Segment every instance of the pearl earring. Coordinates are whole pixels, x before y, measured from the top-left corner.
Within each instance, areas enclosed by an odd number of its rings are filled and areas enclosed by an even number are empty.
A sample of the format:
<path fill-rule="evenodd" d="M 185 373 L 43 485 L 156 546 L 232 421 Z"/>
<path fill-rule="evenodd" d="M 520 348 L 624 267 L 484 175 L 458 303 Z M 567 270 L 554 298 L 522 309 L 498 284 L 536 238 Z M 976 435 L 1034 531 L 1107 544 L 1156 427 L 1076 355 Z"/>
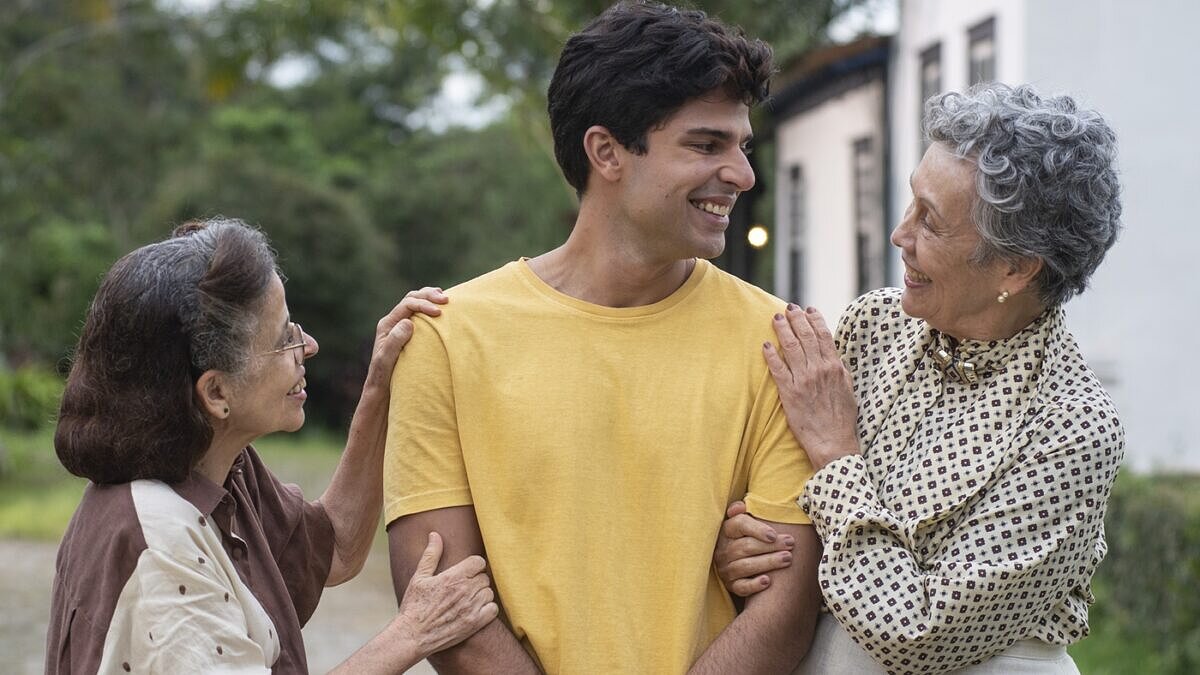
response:
<path fill-rule="evenodd" d="M 997 302 L 1003 304 L 1010 296 L 1010 292 L 1004 289 L 997 298 Z"/>

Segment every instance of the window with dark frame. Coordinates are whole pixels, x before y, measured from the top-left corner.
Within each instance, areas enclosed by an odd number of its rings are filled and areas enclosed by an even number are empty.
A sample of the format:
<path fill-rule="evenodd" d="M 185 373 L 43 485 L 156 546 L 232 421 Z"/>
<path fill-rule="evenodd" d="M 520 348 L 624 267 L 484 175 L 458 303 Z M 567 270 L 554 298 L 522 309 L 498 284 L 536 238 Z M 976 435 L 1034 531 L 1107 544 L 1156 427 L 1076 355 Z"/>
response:
<path fill-rule="evenodd" d="M 980 83 L 995 81 L 996 74 L 995 18 L 991 17 L 968 29 L 968 83 L 972 86 Z"/>
<path fill-rule="evenodd" d="M 789 237 L 788 264 L 788 299 L 802 305 L 804 290 L 803 282 L 804 254 L 806 243 L 807 225 L 805 216 L 806 206 L 806 198 L 803 172 L 800 165 L 793 164 L 789 171 L 788 206 L 787 212 Z"/>
<path fill-rule="evenodd" d="M 884 285 L 886 240 L 881 218 L 882 208 L 882 192 L 881 177 L 874 139 L 868 136 L 855 140 L 852 145 L 854 210 L 856 239 L 857 292 L 861 294 Z"/>
<path fill-rule="evenodd" d="M 920 91 L 918 115 L 919 156 L 923 156 L 929 144 L 924 131 L 924 108 L 926 100 L 942 91 L 942 77 L 941 44 L 936 43 L 919 53 L 919 73 Z"/>

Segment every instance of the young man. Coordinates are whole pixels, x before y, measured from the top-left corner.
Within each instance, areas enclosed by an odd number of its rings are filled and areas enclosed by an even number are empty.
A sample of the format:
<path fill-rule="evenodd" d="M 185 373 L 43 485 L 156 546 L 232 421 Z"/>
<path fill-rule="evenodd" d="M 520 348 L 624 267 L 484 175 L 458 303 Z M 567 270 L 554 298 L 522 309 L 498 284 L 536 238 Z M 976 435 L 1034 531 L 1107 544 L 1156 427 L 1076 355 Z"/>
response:
<path fill-rule="evenodd" d="M 506 622 L 495 621 L 459 646 L 430 659 L 443 672 L 668 673 L 789 673 L 807 649 L 819 599 L 814 577 L 820 544 L 795 500 L 812 470 L 788 429 L 761 347 L 773 338 L 770 319 L 785 303 L 707 263 L 722 251 L 729 214 L 739 193 L 751 189 L 749 106 L 765 98 L 771 67 L 770 48 L 696 12 L 640 3 L 611 7 L 566 44 L 549 90 L 549 110 L 559 165 L 581 197 L 575 230 L 561 247 L 532 259 L 516 261 L 449 291 L 452 301 L 437 320 L 421 322 L 394 372 L 384 489 L 394 578 L 401 595 L 430 530 L 446 539 L 445 564 L 486 550 Z M 744 497 L 750 511 L 795 541 L 795 560 L 737 614 L 712 569 L 711 555 L 727 502 Z"/>

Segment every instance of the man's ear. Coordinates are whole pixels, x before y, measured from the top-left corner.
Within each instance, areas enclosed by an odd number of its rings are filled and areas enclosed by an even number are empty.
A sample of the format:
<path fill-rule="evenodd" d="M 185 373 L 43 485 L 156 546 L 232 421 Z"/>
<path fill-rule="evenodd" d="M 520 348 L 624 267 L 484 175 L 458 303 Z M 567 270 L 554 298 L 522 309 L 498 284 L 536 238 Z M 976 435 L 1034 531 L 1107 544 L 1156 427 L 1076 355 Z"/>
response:
<path fill-rule="evenodd" d="M 606 181 L 615 182 L 620 179 L 622 171 L 622 157 L 624 148 L 605 126 L 595 125 L 588 128 L 585 132 L 583 140 L 584 149 L 593 172 Z"/>
<path fill-rule="evenodd" d="M 231 407 L 229 398 L 230 388 L 227 374 L 221 371 L 213 370 L 207 370 L 200 376 L 194 386 L 196 396 L 202 407 L 212 418 L 222 420 L 229 418 Z"/>

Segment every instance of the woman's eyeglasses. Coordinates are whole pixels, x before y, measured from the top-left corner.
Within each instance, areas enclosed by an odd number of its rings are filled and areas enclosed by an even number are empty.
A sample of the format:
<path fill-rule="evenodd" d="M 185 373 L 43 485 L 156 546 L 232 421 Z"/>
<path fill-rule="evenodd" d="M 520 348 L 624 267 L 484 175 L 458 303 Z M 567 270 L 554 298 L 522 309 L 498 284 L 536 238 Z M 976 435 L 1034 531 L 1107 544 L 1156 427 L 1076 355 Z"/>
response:
<path fill-rule="evenodd" d="M 288 343 L 280 348 L 266 352 L 260 355 L 272 355 L 281 353 L 287 351 L 292 351 L 295 361 L 297 365 L 302 365 L 305 357 L 304 355 L 307 347 L 307 340 L 300 324 L 293 322 L 289 325 L 290 334 Z"/>

